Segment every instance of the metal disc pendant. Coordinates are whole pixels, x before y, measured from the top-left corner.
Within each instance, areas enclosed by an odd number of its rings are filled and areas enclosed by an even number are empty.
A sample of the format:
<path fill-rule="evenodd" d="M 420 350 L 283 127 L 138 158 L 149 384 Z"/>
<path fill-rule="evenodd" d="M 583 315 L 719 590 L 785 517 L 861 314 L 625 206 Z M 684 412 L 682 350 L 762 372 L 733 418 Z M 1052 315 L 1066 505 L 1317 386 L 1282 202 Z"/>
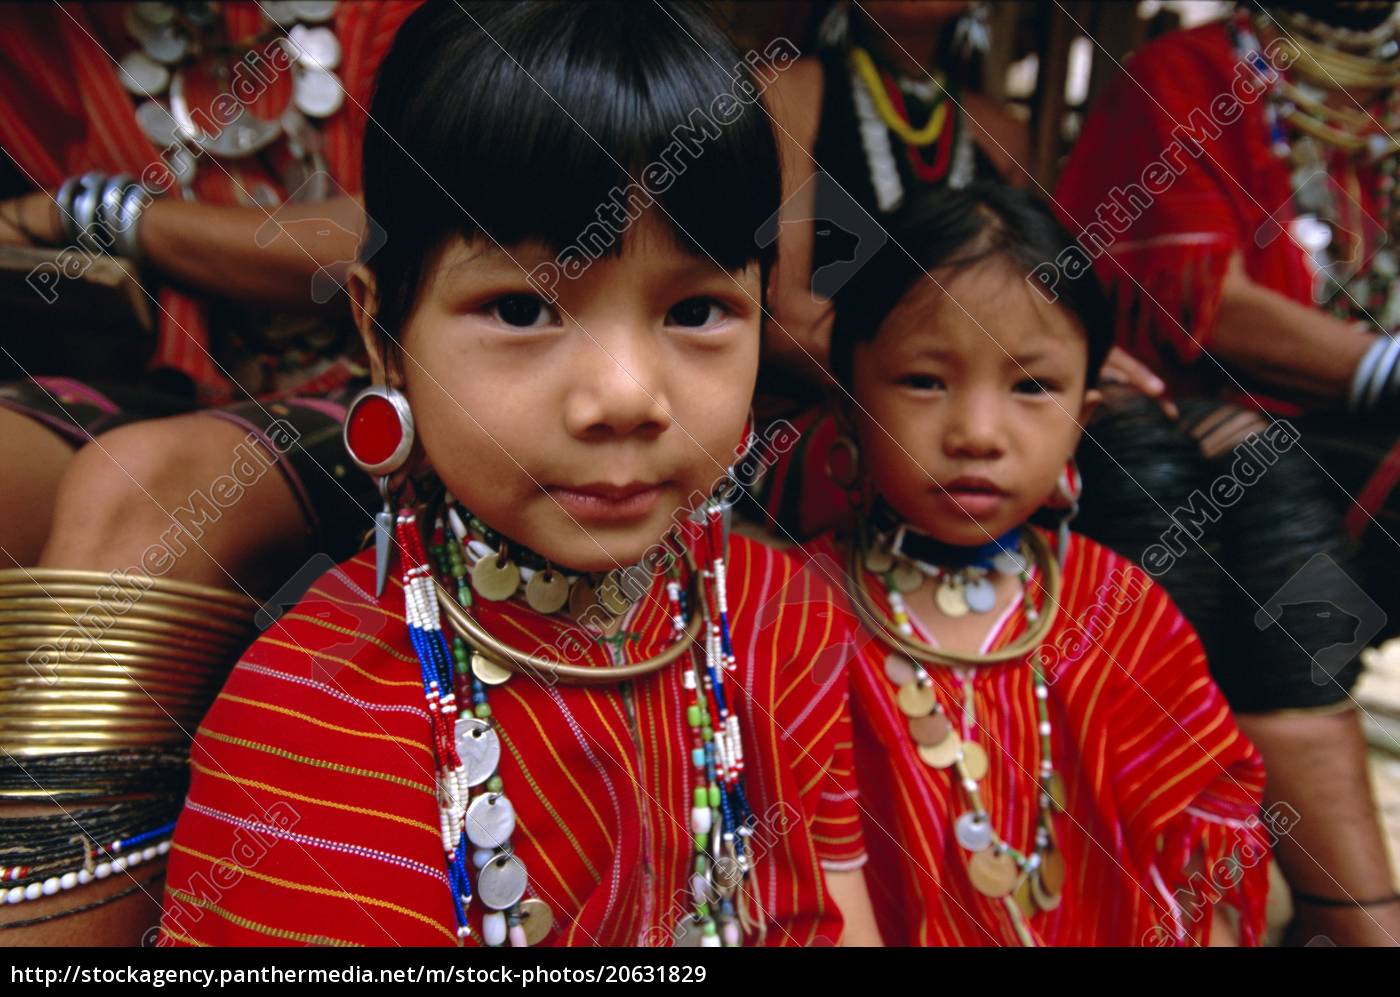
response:
<path fill-rule="evenodd" d="M 622 583 L 623 576 L 621 572 L 614 571 L 609 573 L 597 595 L 598 600 L 603 607 L 614 616 L 620 616 L 627 612 L 631 604 L 624 590 Z"/>
<path fill-rule="evenodd" d="M 996 605 L 997 597 L 995 588 L 986 577 L 979 577 L 968 582 L 964 587 L 963 592 L 964 600 L 971 611 L 978 613 L 986 613 L 992 611 Z"/>
<path fill-rule="evenodd" d="M 471 578 L 473 590 L 483 598 L 493 601 L 502 601 L 511 598 L 519 588 L 520 578 L 519 570 L 512 560 L 506 559 L 502 562 L 499 556 L 488 555 L 479 559 L 472 569 Z"/>
<path fill-rule="evenodd" d="M 336 70 L 341 58 L 341 48 L 333 31 L 324 27 L 315 27 L 311 28 L 298 24 L 291 29 L 288 34 L 289 40 L 294 47 L 294 54 L 301 64 L 308 67 L 329 70 Z"/>
<path fill-rule="evenodd" d="M 506 910 L 515 905 L 523 896 L 528 883 L 527 872 L 522 862 L 512 854 L 502 854 L 494 857 L 479 871 L 477 886 L 477 896 L 485 906 L 494 910 Z"/>
<path fill-rule="evenodd" d="M 1015 575 L 1019 574 L 1026 568 L 1026 562 L 1019 552 L 1002 550 L 992 558 L 993 567 L 1002 574 Z"/>
<path fill-rule="evenodd" d="M 960 815 L 955 822 L 955 836 L 964 849 L 975 852 L 982 851 L 991 845 L 993 836 L 991 824 L 986 814 L 968 811 Z"/>
<path fill-rule="evenodd" d="M 908 595 L 912 592 L 917 592 L 919 586 L 924 584 L 924 573 L 908 562 L 899 562 L 893 572 L 893 580 L 895 580 L 895 588 L 904 595 Z"/>
<path fill-rule="evenodd" d="M 260 8 L 267 18 L 282 27 L 289 27 L 297 21 L 298 17 L 290 0 L 261 0 Z"/>
<path fill-rule="evenodd" d="M 915 682 L 918 676 L 917 670 L 912 660 L 908 657 L 898 652 L 891 652 L 886 656 L 884 664 L 885 673 L 893 684 L 900 687 Z"/>
<path fill-rule="evenodd" d="M 1032 891 L 1031 881 L 1032 877 L 1026 875 L 1013 892 L 1013 897 L 1023 917 L 1029 918 L 1035 915 L 1037 911 Z"/>
<path fill-rule="evenodd" d="M 501 748 L 499 737 L 490 723 L 473 717 L 463 716 L 456 721 L 455 736 L 457 751 L 466 768 L 468 785 L 474 787 L 486 782 L 495 772 L 499 763 Z"/>
<path fill-rule="evenodd" d="M 962 770 L 966 777 L 978 781 L 982 780 L 986 775 L 989 767 L 989 759 L 984 749 L 978 743 L 965 741 L 962 746 L 962 755 L 961 762 Z"/>
<path fill-rule="evenodd" d="M 869 548 L 864 555 L 864 564 L 870 570 L 883 575 L 894 567 L 894 559 L 890 551 L 884 548 Z"/>
<path fill-rule="evenodd" d="M 975 852 L 968 864 L 969 877 L 975 889 L 989 897 L 1001 898 L 1010 894 L 1017 884 L 1019 873 L 1015 860 L 1008 852 L 991 849 Z"/>
<path fill-rule="evenodd" d="M 345 91 L 339 78 L 334 72 L 319 68 L 304 68 L 296 77 L 293 84 L 293 101 L 301 112 L 313 118 L 327 118 L 339 110 L 344 101 Z"/>
<path fill-rule="evenodd" d="M 554 915 L 551 907 L 543 901 L 535 898 L 529 898 L 520 903 L 518 911 L 528 946 L 534 946 L 543 941 L 550 931 L 554 922 Z"/>
<path fill-rule="evenodd" d="M 190 41 L 183 31 L 172 23 L 156 26 L 145 26 L 139 34 L 135 32 L 144 54 L 156 62 L 171 65 L 179 63 L 189 51 Z"/>
<path fill-rule="evenodd" d="M 1066 868 L 1062 854 L 1056 848 L 1041 853 L 1041 863 L 1037 873 L 1042 885 L 1048 893 L 1058 895 L 1062 893 L 1066 876 Z"/>
<path fill-rule="evenodd" d="M 1046 890 L 1038 871 L 1030 877 L 1030 885 L 1031 895 L 1037 907 L 1044 911 L 1049 912 L 1059 908 L 1062 899 L 1062 895 Z"/>
<path fill-rule="evenodd" d="M 474 651 L 471 658 L 471 669 L 473 676 L 486 685 L 491 686 L 501 685 L 509 681 L 513 674 L 510 670 L 497 661 L 478 651 Z"/>
<path fill-rule="evenodd" d="M 201 148 L 218 157 L 229 159 L 239 159 L 254 155 L 271 144 L 283 134 L 280 121 L 264 121 L 245 109 L 239 109 L 235 116 L 212 136 L 198 131 L 198 140 Z"/>
<path fill-rule="evenodd" d="M 334 16 L 337 5 L 336 0 L 291 0 L 289 5 L 296 17 L 301 20 L 311 23 L 321 23 L 329 20 Z"/>
<path fill-rule="evenodd" d="M 917 750 L 924 763 L 936 769 L 945 769 L 954 765 L 957 760 L 961 746 L 961 740 L 957 734 L 951 732 L 940 744 L 929 746 L 919 746 Z"/>
<path fill-rule="evenodd" d="M 702 947 L 704 935 L 701 924 L 697 923 L 692 916 L 687 915 L 683 917 L 675 932 L 673 939 L 673 947 Z"/>
<path fill-rule="evenodd" d="M 968 614 L 968 606 L 962 591 L 962 585 L 949 577 L 941 583 L 935 592 L 935 601 L 939 609 L 947 616 L 957 618 Z"/>
<path fill-rule="evenodd" d="M 915 682 L 911 682 L 902 686 L 897 694 L 897 698 L 901 711 L 910 717 L 916 717 L 925 716 L 933 710 L 937 701 L 932 687 Z"/>
<path fill-rule="evenodd" d="M 515 828 L 516 818 L 513 806 L 504 794 L 485 793 L 476 797 L 468 807 L 466 817 L 466 832 L 469 840 L 479 848 L 498 848 L 508 841 Z"/>
<path fill-rule="evenodd" d="M 576 620 L 582 621 L 590 615 L 594 607 L 598 605 L 595 589 L 585 577 L 579 577 L 571 587 L 569 595 L 569 614 Z"/>
<path fill-rule="evenodd" d="M 132 94 L 142 97 L 155 97 L 164 92 L 169 84 L 171 74 L 167 67 L 153 60 L 143 52 L 134 50 L 122 58 L 119 68 L 119 75 L 123 86 Z"/>
<path fill-rule="evenodd" d="M 923 585 L 924 575 L 916 566 L 907 562 L 900 562 L 895 565 L 892 573 L 895 587 L 901 594 L 910 594 L 918 590 Z"/>
<path fill-rule="evenodd" d="M 951 724 L 942 713 L 935 712 L 922 717 L 910 718 L 909 723 L 909 729 L 912 737 L 916 744 L 930 747 L 941 744 L 952 732 Z"/>
<path fill-rule="evenodd" d="M 556 613 L 567 604 L 570 594 L 570 587 L 567 579 L 562 573 L 550 568 L 540 571 L 536 571 L 526 585 L 525 592 L 526 600 L 532 609 L 546 615 Z"/>
<path fill-rule="evenodd" d="M 151 100 L 142 103 L 136 108 L 135 115 L 142 132 L 158 147 L 163 149 L 177 144 L 180 140 L 175 119 L 167 109 L 157 102 Z"/>

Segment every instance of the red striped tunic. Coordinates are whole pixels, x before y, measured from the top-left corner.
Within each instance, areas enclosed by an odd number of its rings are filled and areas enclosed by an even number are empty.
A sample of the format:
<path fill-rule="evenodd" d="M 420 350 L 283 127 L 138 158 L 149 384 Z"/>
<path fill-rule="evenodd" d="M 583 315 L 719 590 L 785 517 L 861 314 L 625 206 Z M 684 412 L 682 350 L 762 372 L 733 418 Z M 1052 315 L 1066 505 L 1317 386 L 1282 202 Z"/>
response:
<path fill-rule="evenodd" d="M 1190 626 L 1163 592 L 1139 567 L 1091 541 L 1073 534 L 1065 560 L 1059 613 L 1045 640 L 1053 762 L 1066 786 L 1066 809 L 1052 820 L 1068 873 L 1060 907 L 1027 919 L 1032 939 L 1048 945 L 1140 945 L 1202 940 L 1208 936 L 1213 899 L 1240 909 L 1243 940 L 1253 943 L 1262 927 L 1269 839 L 1257 821 L 1265 777 L 1259 755 L 1236 727 Z M 1021 945 L 1005 905 L 978 892 L 967 877 L 967 853 L 954 838 L 953 821 L 966 809 L 953 770 L 939 770 L 922 763 L 896 699 L 897 687 L 884 671 L 888 646 L 867 632 L 851 658 L 852 713 L 869 865 L 866 873 L 884 940 L 891 945 Z M 966 670 L 928 666 L 938 700 L 960 734 L 986 748 L 991 763 L 980 790 L 997 835 L 1024 855 L 1033 851 L 1039 811 L 1037 782 L 1042 753 L 1032 667 L 1025 658 Z M 1018 600 L 992 630 L 985 650 L 1009 645 L 1028 625 Z M 828 571 L 846 563 L 830 533 L 805 548 Z M 889 612 L 878 577 L 866 574 L 876 605 Z M 1187 864 L 1196 853 L 1203 857 L 1202 876 L 1188 885 Z M 975 722 L 964 717 L 966 683 L 970 684 Z M 1237 868 L 1218 865 L 1233 855 Z"/>
<path fill-rule="evenodd" d="M 398 584 L 374 600 L 372 556 L 366 552 L 326 575 L 246 652 L 201 726 L 192 748 L 192 786 L 173 840 L 162 926 L 165 941 L 176 944 L 453 944 L 456 935 L 433 794 L 433 761 L 419 669 L 408 639 Z M 545 685 L 520 674 L 488 694 L 504 742 L 499 772 L 519 820 L 511 842 L 529 873 L 529 896 L 548 902 L 556 918 L 545 945 L 667 945 L 678 922 L 692 910 L 687 878 L 692 860 L 690 813 L 694 782 L 680 662 L 632 684 L 635 732 L 618 686 Z M 823 883 L 823 864 L 857 863 L 864 852 L 851 777 L 851 740 L 843 674 L 815 667 L 823 646 L 850 640 L 852 617 L 811 586 L 792 558 L 737 536 L 730 544 L 728 600 L 740 670 L 726 685 L 743 723 L 748 796 L 757 819 L 749 908 L 761 907 L 766 944 L 834 944 L 843 926 Z M 493 634 L 522 649 L 557 640 L 566 627 L 521 605 L 478 602 L 477 617 Z M 628 662 L 655 655 L 673 640 L 664 582 L 660 577 L 625 627 L 640 636 L 624 645 Z M 580 662 L 606 668 L 610 650 L 594 645 Z M 481 903 L 472 902 L 472 942 L 480 941 Z"/>

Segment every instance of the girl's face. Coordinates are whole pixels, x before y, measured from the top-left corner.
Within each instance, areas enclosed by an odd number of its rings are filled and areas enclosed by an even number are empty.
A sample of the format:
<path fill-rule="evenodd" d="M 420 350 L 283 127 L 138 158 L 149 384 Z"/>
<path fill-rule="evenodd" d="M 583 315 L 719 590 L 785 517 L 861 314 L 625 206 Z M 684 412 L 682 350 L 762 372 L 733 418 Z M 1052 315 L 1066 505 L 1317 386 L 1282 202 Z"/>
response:
<path fill-rule="evenodd" d="M 865 467 L 879 493 L 904 519 L 944 542 L 961 545 L 985 544 L 1026 520 L 1050 495 L 1079 438 L 1080 428 L 1100 398 L 1098 390 L 1086 390 L 1087 346 L 1085 335 L 1064 309 L 1043 300 L 1017 272 L 994 259 L 942 281 L 943 291 L 931 280 L 922 280 L 900 301 L 870 342 L 856 344 L 853 355 L 853 393 L 862 410 L 853 414 Z"/>
<path fill-rule="evenodd" d="M 503 251 L 487 239 L 450 243 L 435 261 L 400 340 L 404 353 L 388 378 L 408 394 L 425 459 L 454 495 L 489 526 L 563 567 L 595 572 L 632 564 L 713 489 L 733 459 L 749 412 L 759 362 L 760 280 L 757 261 L 733 275 L 682 250 L 649 209 L 627 232 L 621 256 L 594 260 L 577 279 L 561 279 L 553 305 L 534 291 L 525 274 L 554 255 L 546 246 L 514 245 Z"/>

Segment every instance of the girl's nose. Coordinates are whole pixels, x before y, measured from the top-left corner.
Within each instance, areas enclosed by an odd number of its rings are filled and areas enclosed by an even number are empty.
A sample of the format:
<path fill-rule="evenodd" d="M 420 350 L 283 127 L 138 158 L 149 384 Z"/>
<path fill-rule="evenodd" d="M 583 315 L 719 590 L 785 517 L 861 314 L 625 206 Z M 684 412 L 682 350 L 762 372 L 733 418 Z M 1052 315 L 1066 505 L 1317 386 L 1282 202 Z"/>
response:
<path fill-rule="evenodd" d="M 1001 402 L 992 392 L 968 391 L 950 397 L 943 434 L 943 447 L 946 455 L 952 457 L 987 459 L 999 457 L 1004 453 L 1005 443 L 1001 425 Z"/>
<path fill-rule="evenodd" d="M 595 330 L 579 331 L 583 339 L 571 371 L 572 386 L 566 404 L 565 419 L 568 432 L 581 439 L 603 439 L 636 435 L 658 435 L 671 425 L 663 360 L 654 338 L 648 330 L 612 330 L 605 336 Z"/>

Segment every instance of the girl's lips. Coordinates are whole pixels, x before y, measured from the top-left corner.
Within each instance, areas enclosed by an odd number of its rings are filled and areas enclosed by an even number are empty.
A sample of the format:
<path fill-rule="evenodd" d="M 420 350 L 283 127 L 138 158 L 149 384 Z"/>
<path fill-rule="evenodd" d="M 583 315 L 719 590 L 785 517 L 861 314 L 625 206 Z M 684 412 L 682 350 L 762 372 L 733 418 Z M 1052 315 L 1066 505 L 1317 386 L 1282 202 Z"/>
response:
<path fill-rule="evenodd" d="M 985 517 L 995 513 L 1008 498 L 1008 494 L 988 479 L 972 477 L 957 478 L 942 487 L 935 486 L 932 490 L 936 499 L 946 505 L 950 505 L 973 517 Z"/>
<path fill-rule="evenodd" d="M 654 509 L 664 489 L 664 484 L 633 483 L 625 485 L 595 484 L 570 487 L 552 486 L 546 491 L 574 518 L 596 522 L 623 522 L 644 517 Z"/>
<path fill-rule="evenodd" d="M 949 489 L 934 493 L 936 501 L 956 508 L 968 515 L 978 518 L 987 517 L 999 510 L 1008 497 L 1004 493 L 983 491 Z"/>

